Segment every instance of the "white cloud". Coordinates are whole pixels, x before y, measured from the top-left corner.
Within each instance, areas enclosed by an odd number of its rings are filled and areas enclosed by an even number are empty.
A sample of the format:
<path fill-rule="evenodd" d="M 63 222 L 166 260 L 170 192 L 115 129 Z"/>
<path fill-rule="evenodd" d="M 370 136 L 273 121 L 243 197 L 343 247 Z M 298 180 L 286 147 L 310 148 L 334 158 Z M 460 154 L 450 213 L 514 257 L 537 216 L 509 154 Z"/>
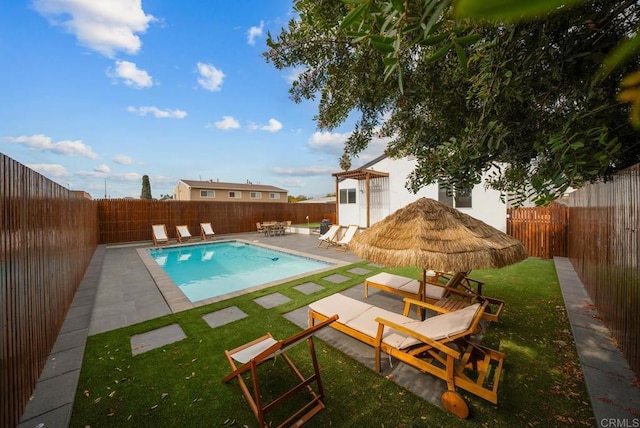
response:
<path fill-rule="evenodd" d="M 59 154 L 66 155 L 77 155 L 92 159 L 96 159 L 98 157 L 96 153 L 93 152 L 91 147 L 78 140 L 73 141 L 65 140 L 53 143 L 51 138 L 41 134 L 35 134 L 31 136 L 5 137 L 4 140 L 14 144 L 20 144 L 39 151 L 48 151 Z"/>
<path fill-rule="evenodd" d="M 259 27 L 253 26 L 248 30 L 247 35 L 247 43 L 250 45 L 255 45 L 255 39 L 260 36 L 262 36 L 263 32 L 264 23 L 265 22 L 261 21 Z"/>
<path fill-rule="evenodd" d="M 236 119 L 231 116 L 223 116 L 223 119 L 214 123 L 214 126 L 219 129 L 226 130 L 232 129 L 236 129 L 240 127 L 239 123 Z"/>
<path fill-rule="evenodd" d="M 102 164 L 93 169 L 95 170 L 93 171 L 104 174 L 108 174 L 112 171 L 111 170 L 106 164 Z"/>
<path fill-rule="evenodd" d="M 284 77 L 286 81 L 290 84 L 297 80 L 300 75 L 304 72 L 306 68 L 301 66 L 299 66 L 288 70 Z"/>
<path fill-rule="evenodd" d="M 124 173 L 110 174 L 109 179 L 113 181 L 128 182 L 141 181 L 142 177 L 143 176 L 137 173 L 132 172 L 128 173 Z"/>
<path fill-rule="evenodd" d="M 26 166 L 46 176 L 56 178 L 65 178 L 69 176 L 68 172 L 64 166 L 57 164 L 26 164 Z"/>
<path fill-rule="evenodd" d="M 79 43 L 108 57 L 113 57 L 116 52 L 121 51 L 131 55 L 139 52 L 142 43 L 138 35 L 146 31 L 150 23 L 156 20 L 153 16 L 145 13 L 142 8 L 141 0 L 111 0 L 107 1 L 85 0 L 34 0 L 33 4 L 37 12 L 47 18 L 52 25 L 60 26 L 75 36 Z"/>
<path fill-rule="evenodd" d="M 266 125 L 259 128 L 263 130 L 270 132 L 276 132 L 282 129 L 283 125 L 277 120 L 273 118 L 269 119 L 268 125 Z"/>
<path fill-rule="evenodd" d="M 114 162 L 118 164 L 125 165 L 130 165 L 134 163 L 134 159 L 130 157 L 125 155 L 116 155 L 113 159 Z"/>
<path fill-rule="evenodd" d="M 107 76 L 116 79 L 122 79 L 125 85 L 140 89 L 153 86 L 153 81 L 151 76 L 144 70 L 138 69 L 136 64 L 128 61 L 116 61 L 114 70 L 110 69 L 107 70 Z"/>
<path fill-rule="evenodd" d="M 310 167 L 291 168 L 287 168 L 277 167 L 273 168 L 273 172 L 278 175 L 289 176 L 327 176 L 337 171 L 336 170 L 337 166 L 333 168 L 329 166 L 308 166 Z"/>
<path fill-rule="evenodd" d="M 351 133 L 315 132 L 308 141 L 308 146 L 312 151 L 332 154 L 335 155 L 341 155 L 343 151 L 344 145 Z"/>
<path fill-rule="evenodd" d="M 154 106 L 147 106 L 137 107 L 129 106 L 126 111 L 133 113 L 143 116 L 150 114 L 157 118 L 173 118 L 182 119 L 187 116 L 187 112 L 180 110 L 162 110 Z"/>
<path fill-rule="evenodd" d="M 198 82 L 202 88 L 211 91 L 220 91 L 225 76 L 223 72 L 212 65 L 198 62 L 197 66 L 199 75 Z"/>

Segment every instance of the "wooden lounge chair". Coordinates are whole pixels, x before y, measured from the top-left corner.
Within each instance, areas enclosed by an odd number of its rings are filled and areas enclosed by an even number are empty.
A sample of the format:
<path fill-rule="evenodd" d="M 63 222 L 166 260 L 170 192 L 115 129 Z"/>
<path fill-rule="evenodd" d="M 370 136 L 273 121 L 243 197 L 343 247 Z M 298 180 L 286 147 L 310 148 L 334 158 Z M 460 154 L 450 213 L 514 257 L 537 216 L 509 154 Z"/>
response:
<path fill-rule="evenodd" d="M 247 401 L 258 421 L 260 427 L 270 427 L 272 421 L 266 421 L 267 414 L 277 406 L 281 405 L 290 398 L 299 397 L 301 392 L 305 391 L 309 394 L 310 400 L 278 426 L 301 426 L 317 413 L 326 407 L 323 402 L 324 395 L 319 368 L 314 347 L 313 336 L 318 330 L 337 320 L 337 316 L 332 316 L 323 321 L 304 330 L 284 340 L 277 340 L 269 333 L 257 339 L 224 353 L 233 371 L 222 379 L 226 383 L 236 378 Z M 263 396 L 260 389 L 258 366 L 263 363 L 280 355 L 293 372 L 299 383 L 268 403 L 263 403 Z M 314 373 L 306 378 L 285 352 L 289 349 L 302 342 L 306 341 L 308 345 Z M 251 379 L 253 394 L 243 378 L 244 373 L 250 373 Z"/>
<path fill-rule="evenodd" d="M 326 244 L 326 248 L 328 248 L 333 245 L 334 245 L 339 231 L 342 227 L 339 225 L 331 225 L 329 229 L 324 234 L 319 236 L 319 240 L 318 247 L 322 247 L 323 244 Z"/>
<path fill-rule="evenodd" d="M 176 226 L 176 231 L 179 243 L 185 242 L 190 240 L 192 236 L 189 231 L 187 226 L 185 225 L 180 225 Z"/>
<path fill-rule="evenodd" d="M 152 225 L 152 237 L 154 245 L 167 244 L 169 243 L 169 240 L 166 229 L 166 225 L 162 224 L 158 224 L 156 225 Z"/>
<path fill-rule="evenodd" d="M 441 273 L 435 272 L 434 279 L 423 285 L 422 281 L 398 275 L 382 272 L 364 280 L 364 298 L 368 297 L 368 288 L 373 287 L 388 292 L 419 300 L 448 309 L 450 311 L 461 309 L 474 303 L 486 301 L 488 305 L 482 318 L 492 321 L 498 321 L 504 307 L 504 301 L 486 296 L 482 296 L 466 285 L 469 279 L 464 272 L 445 275 Z M 446 282 L 435 282 L 442 277 Z"/>
<path fill-rule="evenodd" d="M 209 237 L 212 241 L 215 237 L 215 233 L 212 228 L 211 223 L 200 223 L 201 233 L 201 238 L 203 241 L 209 239 Z"/>
<path fill-rule="evenodd" d="M 329 324 L 334 328 L 374 348 L 376 370 L 381 371 L 381 354 L 386 354 L 422 371 L 446 381 L 447 389 L 442 395 L 443 407 L 462 418 L 468 417 L 468 406 L 455 389 L 460 388 L 494 404 L 498 402 L 497 391 L 504 358 L 503 353 L 484 347 L 472 341 L 470 337 L 478 331 L 479 323 L 487 303 L 477 303 L 455 312 L 449 312 L 442 308 L 406 297 L 403 316 L 337 293 L 309 304 L 309 325 L 325 321 L 338 314 L 339 319 Z M 413 304 L 434 311 L 439 314 L 422 321 L 407 317 Z"/>
<path fill-rule="evenodd" d="M 347 251 L 350 242 L 353 237 L 357 231 L 359 227 L 358 225 L 349 225 L 343 236 L 339 240 L 335 242 L 336 247 L 335 249 L 339 251 Z"/>

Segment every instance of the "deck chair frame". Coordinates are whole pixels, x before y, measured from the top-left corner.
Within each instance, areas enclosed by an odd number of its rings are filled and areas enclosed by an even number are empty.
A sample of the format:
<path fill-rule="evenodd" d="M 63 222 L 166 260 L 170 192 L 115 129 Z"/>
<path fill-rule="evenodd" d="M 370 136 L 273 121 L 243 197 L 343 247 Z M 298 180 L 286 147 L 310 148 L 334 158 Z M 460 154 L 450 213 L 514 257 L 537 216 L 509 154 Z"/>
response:
<path fill-rule="evenodd" d="M 316 355 L 313 336 L 318 331 L 338 319 L 338 315 L 334 315 L 314 325 L 283 340 L 275 340 L 270 333 L 231 350 L 225 351 L 225 355 L 231 367 L 232 371 L 222 379 L 225 384 L 236 378 L 242 391 L 261 428 L 271 426 L 265 419 L 269 412 L 303 390 L 307 390 L 311 399 L 278 426 L 300 426 L 305 423 L 316 414 L 325 408 L 323 401 L 324 395 L 319 366 Z M 259 365 L 277 356 L 281 356 L 297 378 L 300 383 L 268 403 L 263 403 L 257 369 Z M 307 377 L 303 375 L 286 353 L 286 350 L 306 340 L 308 345 L 313 367 L 313 374 Z M 250 347 L 267 347 L 254 355 L 246 362 L 237 366 L 233 356 L 244 351 L 251 352 Z M 250 371 L 252 386 L 252 391 L 247 385 L 242 375 Z M 315 382 L 316 389 L 312 388 Z"/>
<path fill-rule="evenodd" d="M 208 238 L 215 239 L 215 233 L 212 228 L 211 223 L 200 223 L 201 237 L 201 238 L 204 242 Z"/>
<path fill-rule="evenodd" d="M 190 241 L 192 237 L 187 225 L 176 225 L 176 233 L 178 240 L 178 242 L 182 243 L 183 242 Z M 187 232 L 185 233 L 182 232 Z"/>
<path fill-rule="evenodd" d="M 347 227 L 345 232 L 340 239 L 341 240 L 335 241 L 335 247 L 336 245 L 335 251 L 341 251 L 346 252 L 352 239 L 355 235 L 359 229 L 359 225 L 352 224 Z"/>
<path fill-rule="evenodd" d="M 325 234 L 322 235 L 318 238 L 319 240 L 317 247 L 322 248 L 323 244 L 326 244 L 326 248 L 328 248 L 335 244 L 337 237 L 342 227 L 339 225 L 331 225 Z"/>
<path fill-rule="evenodd" d="M 469 327 L 462 332 L 439 340 L 434 340 L 404 326 L 379 317 L 375 320 L 378 324 L 376 337 L 371 336 L 338 321 L 331 322 L 331 327 L 374 348 L 376 371 L 381 372 L 381 354 L 386 354 L 403 362 L 423 372 L 436 376 L 446 382 L 448 392 L 455 392 L 458 387 L 494 404 L 498 402 L 497 391 L 505 355 L 500 352 L 477 344 L 470 337 L 479 330 L 479 322 L 488 303 L 483 302 Z M 386 344 L 383 340 L 384 331 L 389 328 L 393 329 L 418 340 L 419 344 L 406 349 L 400 349 Z M 410 298 L 404 298 L 405 304 L 403 316 L 407 318 L 413 304 L 440 314 L 449 313 L 446 309 Z M 317 312 L 310 307 L 309 314 L 309 325 L 313 325 L 317 322 L 324 322 L 329 319 L 328 315 Z M 478 376 L 474 379 L 464 370 L 470 367 Z"/>
<path fill-rule="evenodd" d="M 165 224 L 154 224 L 156 225 L 152 225 L 152 238 L 154 245 L 168 244 L 169 242 L 166 226 Z M 162 237 L 158 237 L 158 232 L 162 232 L 164 236 Z"/>

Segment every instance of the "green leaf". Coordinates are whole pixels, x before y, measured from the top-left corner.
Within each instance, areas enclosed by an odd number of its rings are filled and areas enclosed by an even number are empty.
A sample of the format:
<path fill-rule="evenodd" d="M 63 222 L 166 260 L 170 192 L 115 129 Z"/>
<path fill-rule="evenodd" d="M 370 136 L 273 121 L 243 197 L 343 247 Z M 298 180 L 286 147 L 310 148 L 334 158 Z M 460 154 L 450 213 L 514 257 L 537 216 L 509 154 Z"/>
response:
<path fill-rule="evenodd" d="M 455 10 L 455 14 L 459 17 L 467 17 L 497 19 L 508 21 L 513 21 L 534 18 L 544 14 L 551 13 L 562 7 L 566 8 L 585 1 L 583 0 L 458 0 Z"/>
<path fill-rule="evenodd" d="M 434 36 L 429 37 L 422 40 L 421 43 L 423 45 L 429 46 L 437 44 L 445 40 L 449 37 L 449 34 L 444 33 L 446 34 L 441 34 Z"/>
<path fill-rule="evenodd" d="M 394 9 L 399 12 L 404 12 L 405 10 L 404 4 L 404 0 L 392 0 L 391 2 L 393 6 Z"/>
<path fill-rule="evenodd" d="M 619 44 L 605 59 L 597 75 L 597 81 L 601 81 L 614 70 L 632 56 L 637 53 L 640 48 L 640 37 L 637 28 L 635 36 Z"/>
<path fill-rule="evenodd" d="M 385 53 L 389 53 L 394 52 L 394 39 L 389 37 L 377 36 L 372 36 L 371 39 L 372 45 L 378 50 Z"/>
<path fill-rule="evenodd" d="M 478 41 L 478 40 L 482 39 L 482 35 L 476 34 L 472 34 L 465 36 L 456 38 L 456 42 L 464 46 L 470 45 Z"/>
<path fill-rule="evenodd" d="M 383 59 L 383 62 L 386 67 L 391 67 L 395 66 L 398 62 L 398 60 L 397 58 L 392 56 L 388 56 Z"/>
<path fill-rule="evenodd" d="M 453 44 L 450 42 L 434 53 L 428 60 L 428 61 L 433 62 L 439 59 L 445 55 L 449 50 Z"/>
<path fill-rule="evenodd" d="M 463 47 L 457 43 L 454 44 L 460 66 L 466 76 L 468 74 L 467 61 L 467 57 Z"/>
<path fill-rule="evenodd" d="M 344 19 L 340 25 L 340 29 L 346 29 L 352 26 L 355 22 L 359 21 L 363 21 L 365 16 L 368 11 L 369 7 L 369 1 L 364 1 L 364 2 L 352 10 Z"/>

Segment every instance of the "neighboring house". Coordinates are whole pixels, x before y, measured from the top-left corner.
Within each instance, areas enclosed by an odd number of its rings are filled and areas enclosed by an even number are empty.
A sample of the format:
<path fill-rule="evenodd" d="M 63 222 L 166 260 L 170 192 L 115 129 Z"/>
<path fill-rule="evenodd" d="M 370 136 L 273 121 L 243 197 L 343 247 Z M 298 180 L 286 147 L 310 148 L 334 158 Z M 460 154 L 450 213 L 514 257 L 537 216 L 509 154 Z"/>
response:
<path fill-rule="evenodd" d="M 395 211 L 422 197 L 430 198 L 451 206 L 504 232 L 506 231 L 506 204 L 501 201 L 499 191 L 485 188 L 482 182 L 468 192 L 452 196 L 445 188 L 435 184 L 424 187 L 416 194 L 411 193 L 405 186 L 408 176 L 416 167 L 416 160 L 409 158 L 394 159 L 383 155 L 355 170 L 332 174 L 336 179 L 336 192 L 338 196 L 337 210 L 337 222 L 342 225 L 357 224 L 362 227 L 369 227 Z"/>
<path fill-rule="evenodd" d="M 334 204 L 334 206 L 336 202 L 336 198 L 337 197 L 334 196 L 330 197 L 321 197 L 303 200 L 302 201 L 298 201 L 298 203 L 321 203 Z"/>
<path fill-rule="evenodd" d="M 209 201 L 257 202 L 271 202 L 288 203 L 288 191 L 274 186 L 254 184 L 248 181 L 246 184 L 214 181 L 213 180 L 205 181 L 188 180 L 180 179 L 173 191 L 173 200 Z"/>

